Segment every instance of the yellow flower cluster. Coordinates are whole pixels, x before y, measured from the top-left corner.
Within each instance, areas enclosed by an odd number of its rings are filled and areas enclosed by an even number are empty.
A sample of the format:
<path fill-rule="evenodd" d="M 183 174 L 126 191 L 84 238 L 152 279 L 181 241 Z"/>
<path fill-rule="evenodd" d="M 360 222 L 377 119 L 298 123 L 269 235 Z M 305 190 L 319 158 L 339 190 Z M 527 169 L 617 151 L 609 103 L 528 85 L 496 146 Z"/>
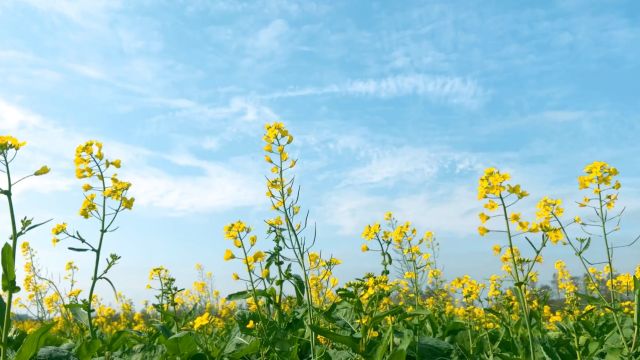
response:
<path fill-rule="evenodd" d="M 514 246 L 513 248 L 506 248 L 500 259 L 502 263 L 502 270 L 507 273 L 511 273 L 514 271 L 513 266 L 514 262 L 519 269 L 522 266 L 523 262 L 520 251 L 518 247 Z"/>
<path fill-rule="evenodd" d="M 82 144 L 77 147 L 74 161 L 76 168 L 76 177 L 79 179 L 91 178 L 95 177 L 99 181 L 101 185 L 97 187 L 85 182 L 82 188 L 85 193 L 95 190 L 100 190 L 104 198 L 111 199 L 120 203 L 121 209 L 131 210 L 133 206 L 135 199 L 125 195 L 131 186 L 131 182 L 122 181 L 118 179 L 117 174 L 110 175 L 110 186 L 105 183 L 106 171 L 109 167 L 120 168 L 121 164 L 121 160 L 107 160 L 104 156 L 102 143 L 94 140 L 90 140 Z M 96 193 L 85 194 L 85 198 L 79 212 L 82 217 L 89 218 L 93 212 L 98 210 L 98 205 L 96 202 Z"/>
<path fill-rule="evenodd" d="M 468 275 L 464 275 L 464 276 L 456 278 L 450 282 L 448 286 L 450 291 L 453 293 L 459 292 L 462 296 L 463 301 L 468 304 L 472 304 L 479 299 L 482 291 L 485 287 L 485 285 L 473 279 Z"/>
<path fill-rule="evenodd" d="M 67 224 L 65 223 L 61 223 L 54 226 L 51 231 L 53 235 L 52 239 L 52 243 L 54 247 L 60 240 L 57 236 L 64 233 L 66 233 L 67 229 Z"/>
<path fill-rule="evenodd" d="M 26 142 L 22 141 L 20 141 L 14 137 L 10 135 L 0 135 L 0 152 L 4 153 L 8 150 L 12 149 L 14 150 L 18 150 L 22 147 L 26 145 Z"/>
<path fill-rule="evenodd" d="M 79 179 L 94 177 L 94 165 L 96 164 L 104 158 L 104 154 L 102 150 L 103 146 L 101 142 L 93 140 L 90 140 L 77 147 L 76 150 L 74 162 L 76 167 L 76 177 Z"/>
<path fill-rule="evenodd" d="M 225 239 L 229 239 L 234 241 L 234 243 L 242 238 L 245 234 L 250 232 L 251 228 L 246 225 L 245 223 L 240 220 L 229 224 L 224 227 L 224 233 Z M 238 245 L 235 246 L 239 247 Z"/>
<path fill-rule="evenodd" d="M 111 186 L 106 188 L 103 192 L 103 195 L 108 198 L 110 198 L 114 200 L 119 201 L 123 199 L 123 195 L 126 191 L 130 189 L 132 183 L 118 180 L 116 173 L 110 177 L 111 182 Z M 130 209 L 130 207 L 123 202 L 123 206 Z M 131 206 L 133 203 L 131 199 Z"/>
<path fill-rule="evenodd" d="M 239 220 L 229 224 L 224 227 L 224 237 L 229 240 L 231 240 L 236 248 L 241 249 L 244 256 L 237 257 L 232 250 L 226 248 L 223 258 L 226 261 L 238 258 L 246 265 L 248 270 L 251 271 L 254 269 L 256 264 L 261 263 L 266 259 L 266 254 L 262 251 L 258 250 L 251 255 L 249 253 L 257 241 L 257 236 L 253 235 L 248 238 L 248 242 L 244 243 L 248 235 L 253 230 L 243 222 Z M 261 270 L 261 276 L 266 278 L 270 273 L 267 268 Z M 232 275 L 233 280 L 239 280 L 240 278 L 238 274 L 234 273 Z"/>
<path fill-rule="evenodd" d="M 634 289 L 633 275 L 629 273 L 623 273 L 612 279 L 608 279 L 606 284 L 610 291 L 614 291 L 623 294 L 630 294 Z"/>
<path fill-rule="evenodd" d="M 585 175 L 578 177 L 579 189 L 585 189 L 590 188 L 595 185 L 596 186 L 593 190 L 594 194 L 598 194 L 602 189 L 602 187 L 607 187 L 611 186 L 613 178 L 620 173 L 616 168 L 609 165 L 605 162 L 595 161 L 584 168 Z M 616 190 L 620 188 L 620 184 L 617 180 L 612 186 Z"/>
<path fill-rule="evenodd" d="M 79 211 L 80 216 L 81 216 L 86 219 L 88 219 L 92 213 L 93 212 L 98 210 L 98 206 L 96 202 L 95 201 L 96 197 L 96 193 L 94 193 L 86 195 L 84 200 Z"/>
<path fill-rule="evenodd" d="M 212 316 L 209 312 L 205 312 L 194 320 L 193 329 L 197 331 L 198 330 L 205 326 L 210 324 L 212 320 Z"/>
<path fill-rule="evenodd" d="M 563 233 L 561 228 L 552 226 L 555 217 L 561 217 L 565 211 L 561 206 L 562 202 L 561 199 L 551 199 L 547 197 L 543 197 L 536 205 L 537 210 L 536 215 L 539 224 L 533 224 L 529 230 L 531 232 L 535 232 L 542 231 L 547 234 L 550 241 L 554 244 L 558 243 L 559 241 L 563 239 Z"/>
<path fill-rule="evenodd" d="M 263 139 L 266 143 L 263 150 L 268 153 L 265 156 L 265 161 L 272 165 L 271 172 L 277 176 L 267 180 L 267 195 L 271 200 L 274 209 L 283 209 L 287 197 L 291 196 L 293 189 L 292 184 L 285 179 L 283 173 L 288 170 L 294 168 L 297 162 L 295 159 L 290 159 L 290 155 L 286 150 L 286 146 L 292 143 L 293 137 L 281 122 L 276 122 L 265 125 L 265 132 Z M 274 161 L 272 155 L 278 156 Z M 299 208 L 293 209 L 296 214 Z"/>
<path fill-rule="evenodd" d="M 508 205 L 505 204 L 505 199 L 510 196 L 515 196 L 519 200 L 529 195 L 527 191 L 523 190 L 519 184 L 513 185 L 505 183 L 512 178 L 509 173 L 502 173 L 498 170 L 494 168 L 487 168 L 479 179 L 478 192 L 478 200 L 489 199 L 483 206 L 490 212 L 497 210 L 500 206 L 504 205 L 505 209 L 516 202 L 515 201 Z M 520 213 L 510 213 L 508 220 L 516 224 L 518 231 L 526 232 L 536 228 L 531 225 L 528 221 L 523 220 Z M 480 236 L 484 236 L 492 230 L 483 225 L 493 217 L 481 211 L 478 216 L 481 224 L 477 229 Z M 501 201 L 498 204 L 494 199 Z"/>
<path fill-rule="evenodd" d="M 380 231 L 380 225 L 379 223 L 375 223 L 372 225 L 367 225 L 364 230 L 362 234 L 362 238 L 368 241 L 372 240 L 375 236 L 377 236 Z"/>
<path fill-rule="evenodd" d="M 478 199 L 481 200 L 489 197 L 490 196 L 499 197 L 506 189 L 505 182 L 511 178 L 510 174 L 506 173 L 502 173 L 498 170 L 494 168 L 487 168 L 484 172 L 483 176 L 480 177 L 478 187 Z"/>
<path fill-rule="evenodd" d="M 569 272 L 566 267 L 566 263 L 562 260 L 558 260 L 555 264 L 555 268 L 557 272 L 557 284 L 558 290 L 564 293 L 566 299 L 570 299 L 574 297 L 574 296 L 577 291 L 577 287 L 572 278 Z"/>
<path fill-rule="evenodd" d="M 321 258 L 320 254 L 315 252 L 311 252 L 308 254 L 309 266 L 309 282 L 312 298 L 314 305 L 320 308 L 326 308 L 339 299 L 338 298 L 334 290 L 338 285 L 338 279 L 332 275 L 334 267 L 340 264 L 340 260 L 332 257 L 327 260 Z"/>

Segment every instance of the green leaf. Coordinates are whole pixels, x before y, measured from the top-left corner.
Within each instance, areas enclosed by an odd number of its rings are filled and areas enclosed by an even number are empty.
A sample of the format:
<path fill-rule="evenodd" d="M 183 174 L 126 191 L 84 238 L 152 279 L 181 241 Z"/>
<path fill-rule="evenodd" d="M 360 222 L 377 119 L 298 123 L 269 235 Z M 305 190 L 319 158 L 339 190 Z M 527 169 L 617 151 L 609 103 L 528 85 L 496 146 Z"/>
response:
<path fill-rule="evenodd" d="M 184 331 L 172 336 L 165 342 L 165 346 L 167 350 L 167 352 L 173 355 L 178 355 L 189 356 L 197 352 L 198 348 L 195 340 L 192 333 Z"/>
<path fill-rule="evenodd" d="M 110 337 L 107 345 L 109 350 L 111 351 L 115 351 L 124 346 L 131 336 L 132 334 L 130 330 L 122 330 L 117 332 Z"/>
<path fill-rule="evenodd" d="M 359 339 L 351 336 L 339 334 L 327 329 L 314 325 L 310 325 L 311 328 L 315 333 L 325 337 L 333 341 L 347 346 L 353 351 L 357 353 L 361 353 L 359 343 Z"/>
<path fill-rule="evenodd" d="M 252 291 L 244 290 L 246 291 L 241 291 L 234 293 L 228 295 L 227 298 L 228 301 L 232 301 L 243 300 L 249 298 L 253 296 L 253 292 Z M 257 297 L 267 297 L 267 299 L 270 295 L 268 291 L 262 290 L 256 290 L 255 294 L 256 294 Z"/>
<path fill-rule="evenodd" d="M 404 360 L 406 359 L 407 351 L 404 349 L 397 349 L 390 355 L 388 359 L 391 360 Z"/>
<path fill-rule="evenodd" d="M 438 339 L 430 337 L 420 337 L 417 346 L 417 351 L 416 358 L 437 359 L 443 358 L 446 359 L 450 358 L 450 356 L 454 349 L 452 345 L 448 343 Z M 410 349 L 413 347 L 411 345 Z"/>
<path fill-rule="evenodd" d="M 229 357 L 233 359 L 240 359 L 252 354 L 259 352 L 260 346 L 260 341 L 256 339 L 249 343 L 228 354 Z"/>
<path fill-rule="evenodd" d="M 411 344 L 413 337 L 413 333 L 409 330 L 405 330 L 398 346 L 394 352 L 389 356 L 389 360 L 402 360 L 406 359 L 407 355 L 407 349 Z"/>
<path fill-rule="evenodd" d="M 77 357 L 81 360 L 88 360 L 92 359 L 95 354 L 97 353 L 100 348 L 101 344 L 100 340 L 96 339 L 87 341 L 83 341 L 78 347 L 76 351 Z"/>
<path fill-rule="evenodd" d="M 291 276 L 295 291 L 298 304 L 300 304 L 304 301 L 305 285 L 305 284 L 303 280 L 300 276 L 296 274 Z"/>
<path fill-rule="evenodd" d="M 400 313 L 405 311 L 402 307 L 398 306 L 391 309 L 376 315 L 371 319 L 371 324 L 373 325 L 378 323 L 383 320 L 388 316 L 393 316 Z"/>
<path fill-rule="evenodd" d="M 12 247 L 9 243 L 5 243 L 1 251 L 2 277 L 2 290 L 6 292 L 10 292 L 14 293 L 19 291 L 21 289 L 16 286 L 15 261 Z"/>
<path fill-rule="evenodd" d="M 4 328 L 4 318 L 6 310 L 6 304 L 4 300 L 0 294 L 0 329 Z"/>
<path fill-rule="evenodd" d="M 85 252 L 91 250 L 87 248 L 82 248 L 68 247 L 69 250 L 77 252 Z"/>
<path fill-rule="evenodd" d="M 389 326 L 386 331 L 382 341 L 379 342 L 375 348 L 375 351 L 372 358 L 374 360 L 383 360 L 384 356 L 386 352 L 389 348 L 389 344 L 393 341 L 393 327 Z"/>
<path fill-rule="evenodd" d="M 115 287 L 115 286 L 112 281 L 108 278 L 103 276 L 104 277 L 100 277 L 100 279 L 105 280 L 111 287 L 114 293 L 114 295 L 117 301 L 119 298 L 118 293 Z"/>
<path fill-rule="evenodd" d="M 89 322 L 87 313 L 84 309 L 82 304 L 68 304 L 65 306 L 71 313 L 73 318 L 76 322 L 88 327 Z"/>
<path fill-rule="evenodd" d="M 250 292 L 245 290 L 246 291 L 241 291 L 230 294 L 227 297 L 227 301 L 232 301 L 243 300 L 250 297 L 251 295 L 251 293 Z"/>
<path fill-rule="evenodd" d="M 54 323 L 51 323 L 43 325 L 28 335 L 17 352 L 13 360 L 28 360 L 32 358 L 44 344 L 47 334 L 54 325 Z M 4 255 L 4 248 L 3 253 Z"/>
<path fill-rule="evenodd" d="M 601 301 L 597 298 L 593 296 L 585 294 L 580 293 L 576 293 L 576 295 L 589 304 L 599 304 L 600 302 Z"/>
<path fill-rule="evenodd" d="M 36 228 L 46 224 L 53 220 L 52 219 L 39 223 L 31 225 L 33 219 L 26 220 L 26 218 L 22 220 L 22 228 L 18 235 L 18 237 L 20 237 L 24 235 L 28 232 Z"/>

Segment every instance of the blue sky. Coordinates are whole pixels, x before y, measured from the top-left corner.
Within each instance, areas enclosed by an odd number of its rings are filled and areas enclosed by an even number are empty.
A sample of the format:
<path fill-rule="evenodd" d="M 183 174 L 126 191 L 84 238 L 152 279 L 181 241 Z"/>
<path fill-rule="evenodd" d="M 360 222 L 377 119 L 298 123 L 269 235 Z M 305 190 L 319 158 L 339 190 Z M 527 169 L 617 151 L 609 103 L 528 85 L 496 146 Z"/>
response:
<path fill-rule="evenodd" d="M 585 163 L 606 160 L 621 169 L 621 204 L 628 208 L 619 241 L 632 235 L 640 213 L 640 168 L 636 157 L 640 149 L 640 82 L 640 7 L 633 1 L 590 2 L 574 1 L 553 2 L 363 1 L 46 1 L 2 1 L 0 15 L 0 130 L 30 142 L 15 165 L 26 172 L 46 162 L 53 170 L 51 174 L 24 184 L 18 194 L 18 214 L 65 221 L 90 231 L 90 225 L 76 215 L 82 198 L 79 181 L 73 177 L 73 150 L 86 139 L 102 139 L 107 153 L 123 159 L 122 178 L 134 182 L 135 210 L 122 218 L 121 229 L 109 239 L 106 248 L 124 256 L 113 275 L 119 288 L 137 300 L 153 296 L 144 287 L 149 268 L 164 264 L 187 286 L 195 277 L 194 265 L 197 261 L 215 273 L 217 286 L 225 291 L 238 287 L 229 278 L 236 265 L 222 262 L 224 225 L 241 217 L 261 231 L 261 220 L 271 215 L 264 194 L 264 177 L 269 170 L 262 157 L 262 124 L 279 119 L 297 136 L 293 152 L 300 160 L 298 175 L 304 206 L 318 226 L 318 249 L 345 260 L 338 273 L 344 279 L 377 269 L 375 255 L 360 253 L 360 230 L 389 210 L 423 230 L 434 230 L 441 244 L 441 261 L 449 278 L 467 273 L 483 278 L 500 268 L 490 249 L 499 237 L 480 238 L 476 233 L 481 205 L 476 199 L 477 178 L 484 167 L 495 166 L 508 171 L 533 195 L 523 206 L 530 209 L 541 196 L 564 197 L 571 214 L 578 211 L 571 201 L 582 198 L 575 181 Z M 65 259 L 73 257 L 81 267 L 81 276 L 89 278 L 89 258 L 51 246 L 49 231 L 41 230 L 29 238 L 52 275 L 61 272 Z M 632 268 L 640 253 L 637 247 L 619 254 L 622 271 Z M 548 251 L 546 268 L 552 268 L 553 259 L 572 256 L 566 247 L 556 247 Z M 0 232 L 7 233 L 6 222 L 0 222 Z"/>

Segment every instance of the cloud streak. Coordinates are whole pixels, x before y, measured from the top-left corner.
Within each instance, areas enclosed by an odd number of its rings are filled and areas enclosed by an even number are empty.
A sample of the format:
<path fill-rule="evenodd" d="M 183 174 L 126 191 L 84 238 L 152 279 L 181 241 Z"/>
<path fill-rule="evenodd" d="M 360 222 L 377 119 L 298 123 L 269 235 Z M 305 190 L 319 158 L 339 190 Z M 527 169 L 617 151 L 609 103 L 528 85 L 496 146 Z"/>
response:
<path fill-rule="evenodd" d="M 364 185 L 391 184 L 399 180 L 417 183 L 422 183 L 431 179 L 440 172 L 446 170 L 456 173 L 467 171 L 476 171 L 480 169 L 480 162 L 475 156 L 461 152 L 435 150 L 419 147 L 405 147 L 401 148 L 383 151 L 378 150 L 372 151 L 369 162 L 348 172 L 342 185 Z"/>
<path fill-rule="evenodd" d="M 262 98 L 271 99 L 326 95 L 342 95 L 367 96 L 381 98 L 390 98 L 406 96 L 416 96 L 428 98 L 433 100 L 468 106 L 477 106 L 483 103 L 487 97 L 487 92 L 476 81 L 460 77 L 440 76 L 435 76 L 423 74 L 410 74 L 393 76 L 375 79 L 350 80 L 343 83 L 317 87 L 296 88 L 266 95 Z"/>

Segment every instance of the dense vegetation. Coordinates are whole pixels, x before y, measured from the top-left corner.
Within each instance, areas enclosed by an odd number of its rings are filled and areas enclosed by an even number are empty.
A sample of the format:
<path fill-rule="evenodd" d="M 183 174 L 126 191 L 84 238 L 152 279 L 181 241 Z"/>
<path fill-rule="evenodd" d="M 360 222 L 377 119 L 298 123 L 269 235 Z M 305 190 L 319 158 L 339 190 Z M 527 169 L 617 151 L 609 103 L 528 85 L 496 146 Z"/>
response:
<path fill-rule="evenodd" d="M 0 301 L 2 359 L 282 359 L 640 359 L 640 266 L 632 273 L 620 273 L 614 262 L 614 249 L 634 244 L 616 238 L 621 212 L 615 210 L 620 188 L 617 169 L 601 161 L 588 164 L 577 182 L 585 197 L 579 202 L 584 218 L 565 215 L 562 200 L 544 197 L 537 203 L 535 218 L 524 219 L 520 200 L 530 195 L 521 186 L 511 183 L 510 175 L 493 168 L 486 169 L 478 184 L 480 236 L 495 232 L 501 240 L 492 250 L 502 264 L 502 272 L 482 281 L 467 275 L 447 280 L 438 263 L 438 244 L 432 231 L 421 233 L 409 222 L 401 221 L 388 212 L 381 221 L 364 227 L 362 251 L 379 254 L 380 270 L 340 284 L 332 272 L 342 261 L 314 250 L 316 231 L 308 227 L 308 212 L 301 210 L 300 189 L 292 172 L 297 162 L 288 153 L 294 138 L 280 122 L 265 125 L 265 159 L 270 168 L 266 191 L 272 205 L 273 217 L 266 220 L 268 231 L 260 236 L 241 220 L 224 227 L 224 236 L 230 247 L 219 260 L 242 262 L 245 272 L 232 275 L 246 290 L 224 296 L 214 289 L 212 275 L 197 264 L 198 278 L 191 289 L 179 289 L 168 268 L 151 268 L 147 287 L 156 293 L 154 301 L 138 312 L 124 294 L 117 294 L 117 308 L 105 305 L 95 291 L 97 282 L 104 282 L 116 289 L 108 274 L 121 259 L 109 245 L 109 234 L 117 229 L 117 220 L 135 205 L 128 193 L 132 184 L 119 179 L 115 173 L 122 161 L 106 157 L 101 142 L 90 141 L 77 147 L 75 161 L 77 178 L 82 180 L 84 199 L 78 215 L 96 224 L 95 233 L 81 233 L 65 222 L 52 226 L 53 244 L 67 247 L 71 256 L 91 256 L 94 260 L 88 289 L 78 287 L 78 269 L 72 260 L 67 263 L 63 283 L 52 281 L 39 266 L 35 250 L 22 237 L 43 224 L 26 217 L 18 220 L 14 211 L 13 188 L 26 178 L 47 175 L 49 168 L 44 166 L 30 175 L 15 180 L 11 165 L 25 144 L 11 136 L 0 136 L 0 169 L 6 178 L 0 192 L 6 198 L 12 233 L 1 251 L 3 296 Z M 561 246 L 583 266 L 583 278 L 572 277 L 563 261 L 556 261 L 554 288 L 536 285 L 546 247 Z M 25 277 L 18 282 L 15 268 L 18 247 L 25 260 Z M 596 264 L 587 254 L 605 259 Z"/>

